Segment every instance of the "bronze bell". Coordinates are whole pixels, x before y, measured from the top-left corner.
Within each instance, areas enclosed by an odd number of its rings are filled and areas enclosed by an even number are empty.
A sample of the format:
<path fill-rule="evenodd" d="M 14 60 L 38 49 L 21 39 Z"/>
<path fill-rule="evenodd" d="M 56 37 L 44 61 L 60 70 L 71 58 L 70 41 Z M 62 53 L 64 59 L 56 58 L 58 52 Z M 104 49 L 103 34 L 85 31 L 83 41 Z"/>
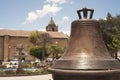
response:
<path fill-rule="evenodd" d="M 102 36 L 100 30 L 99 22 L 95 20 L 92 19 L 92 16 L 94 11 L 95 10 L 91 9 L 84 8 L 77 11 L 79 18 L 79 20 L 76 20 L 72 22 L 70 39 L 69 42 L 68 47 L 65 52 L 63 56 L 53 64 L 52 68 L 51 68 L 48 70 L 52 73 L 53 77 L 54 80 L 120 80 L 120 62 L 116 59 L 112 58 L 107 49 L 102 38 Z M 88 11 L 90 12 L 90 17 L 88 18 L 87 19 Z M 83 17 L 82 19 L 81 12 L 83 12 Z"/>

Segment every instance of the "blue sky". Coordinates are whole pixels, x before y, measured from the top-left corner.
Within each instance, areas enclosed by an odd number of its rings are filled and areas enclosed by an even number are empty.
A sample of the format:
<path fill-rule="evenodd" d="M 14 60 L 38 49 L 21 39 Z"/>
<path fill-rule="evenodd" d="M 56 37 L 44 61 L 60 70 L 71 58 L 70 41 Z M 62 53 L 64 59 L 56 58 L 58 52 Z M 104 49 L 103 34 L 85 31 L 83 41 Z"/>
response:
<path fill-rule="evenodd" d="M 49 22 L 52 16 L 55 22 L 57 26 L 58 25 L 60 31 L 67 33 L 70 31 L 71 23 L 73 21 L 79 18 L 76 12 L 79 9 L 85 7 L 89 8 L 93 8 L 95 10 L 93 18 L 95 19 L 104 18 L 105 18 L 108 12 L 110 12 L 113 16 L 117 16 L 115 15 L 120 14 L 120 0 L 0 0 L 0 29 L 11 29 L 28 30 L 45 30 L 45 29 Z"/>

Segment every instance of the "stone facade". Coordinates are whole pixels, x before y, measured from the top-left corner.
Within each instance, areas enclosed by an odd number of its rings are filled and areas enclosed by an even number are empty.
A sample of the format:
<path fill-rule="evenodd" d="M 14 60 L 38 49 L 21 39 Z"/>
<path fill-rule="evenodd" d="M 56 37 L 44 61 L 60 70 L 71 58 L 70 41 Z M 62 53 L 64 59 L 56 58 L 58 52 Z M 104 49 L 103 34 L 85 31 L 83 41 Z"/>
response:
<path fill-rule="evenodd" d="M 3 55 L 4 57 L 4 36 L 0 36 L 0 60 L 3 60 L 4 59 Z"/>
<path fill-rule="evenodd" d="M 15 55 L 18 55 L 18 52 L 16 48 L 20 45 L 23 45 L 24 48 L 23 53 L 27 56 L 26 59 L 27 60 L 34 60 L 34 57 L 33 57 L 28 54 L 29 52 L 30 47 L 33 46 L 31 42 L 30 42 L 28 38 L 30 34 L 31 31 L 27 31 L 17 30 L 0 30 L 0 61 L 7 61 L 12 60 L 16 58 Z M 24 33 L 26 35 L 21 35 L 20 33 Z"/>
<path fill-rule="evenodd" d="M 29 34 L 33 31 L 23 30 L 13 30 L 1 29 L 0 32 L 0 59 L 1 63 L 3 61 L 7 61 L 12 60 L 16 58 L 15 56 L 19 54 L 19 50 L 18 52 L 17 47 L 20 47 L 18 46 L 23 45 L 23 49 L 24 48 L 22 52 L 26 56 L 25 59 L 26 60 L 31 60 L 29 61 L 34 60 L 36 59 L 34 57 L 29 55 L 29 52 L 30 48 L 34 45 L 29 41 L 28 37 L 31 35 Z M 61 46 L 66 47 L 68 42 L 68 38 L 64 33 L 56 31 L 55 32 L 53 31 L 48 31 L 46 27 L 46 32 L 44 33 L 47 33 L 49 35 L 50 39 L 53 44 L 56 43 L 60 45 Z M 51 26 L 52 27 L 48 26 L 47 27 L 52 30 L 53 27 Z M 57 25 L 55 28 L 54 26 L 54 28 L 58 29 Z"/>

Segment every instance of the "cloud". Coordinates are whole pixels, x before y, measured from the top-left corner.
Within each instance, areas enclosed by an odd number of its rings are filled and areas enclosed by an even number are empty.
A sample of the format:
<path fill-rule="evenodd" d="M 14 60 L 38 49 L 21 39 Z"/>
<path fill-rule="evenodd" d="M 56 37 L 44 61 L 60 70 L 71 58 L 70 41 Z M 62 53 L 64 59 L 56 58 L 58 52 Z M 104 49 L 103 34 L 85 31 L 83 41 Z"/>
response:
<path fill-rule="evenodd" d="M 62 4 L 67 2 L 67 0 L 47 0 L 44 2 L 49 3 L 53 3 L 58 4 Z"/>
<path fill-rule="evenodd" d="M 105 18 L 99 18 L 95 20 L 107 20 L 106 16 Z"/>
<path fill-rule="evenodd" d="M 63 24 L 69 21 L 70 20 L 68 16 L 65 16 L 61 18 L 63 19 L 59 22 Z"/>
<path fill-rule="evenodd" d="M 52 13 L 50 14 L 55 14 L 59 12 L 59 11 L 63 8 L 55 4 L 49 5 L 51 4 L 47 4 L 43 6 L 43 9 L 34 11 L 28 13 L 28 15 L 26 19 L 27 20 L 22 23 L 24 24 L 31 23 L 38 19 L 38 18 L 46 16 L 46 15 Z"/>
<path fill-rule="evenodd" d="M 0 30 L 2 29 L 6 29 L 5 28 L 1 28 L 0 26 Z"/>
<path fill-rule="evenodd" d="M 63 33 L 68 35 L 69 37 L 70 35 L 70 31 L 69 31 L 65 30 L 67 31 L 62 31 Z"/>
<path fill-rule="evenodd" d="M 45 29 L 38 29 L 38 31 L 42 31 L 45 32 L 47 30 Z"/>
<path fill-rule="evenodd" d="M 73 3 L 71 0 L 70 2 L 71 6 Z"/>
<path fill-rule="evenodd" d="M 26 18 L 26 20 L 21 24 L 27 24 L 32 23 L 38 19 L 39 18 L 41 18 L 49 14 L 55 15 L 60 11 L 62 10 L 62 6 L 58 4 L 61 4 L 66 3 L 70 0 L 46 0 L 44 1 L 45 3 L 42 9 L 29 12 Z M 70 19 L 66 17 L 62 20 L 67 20 Z M 46 5 L 46 3 L 47 3 L 47 4 Z"/>
<path fill-rule="evenodd" d="M 69 17 L 67 16 L 65 16 L 61 19 L 64 21 L 69 21 Z"/>

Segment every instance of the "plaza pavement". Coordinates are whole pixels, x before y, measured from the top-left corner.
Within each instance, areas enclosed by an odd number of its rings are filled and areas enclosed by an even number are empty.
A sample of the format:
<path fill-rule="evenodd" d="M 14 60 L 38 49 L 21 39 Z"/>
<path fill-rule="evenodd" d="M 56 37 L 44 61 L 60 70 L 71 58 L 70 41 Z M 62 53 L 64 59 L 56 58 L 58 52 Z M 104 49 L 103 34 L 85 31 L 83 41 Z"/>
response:
<path fill-rule="evenodd" d="M 52 75 L 50 74 L 46 75 L 41 75 L 29 76 L 21 76 L 9 77 L 0 77 L 0 80 L 53 80 L 52 77 Z"/>

